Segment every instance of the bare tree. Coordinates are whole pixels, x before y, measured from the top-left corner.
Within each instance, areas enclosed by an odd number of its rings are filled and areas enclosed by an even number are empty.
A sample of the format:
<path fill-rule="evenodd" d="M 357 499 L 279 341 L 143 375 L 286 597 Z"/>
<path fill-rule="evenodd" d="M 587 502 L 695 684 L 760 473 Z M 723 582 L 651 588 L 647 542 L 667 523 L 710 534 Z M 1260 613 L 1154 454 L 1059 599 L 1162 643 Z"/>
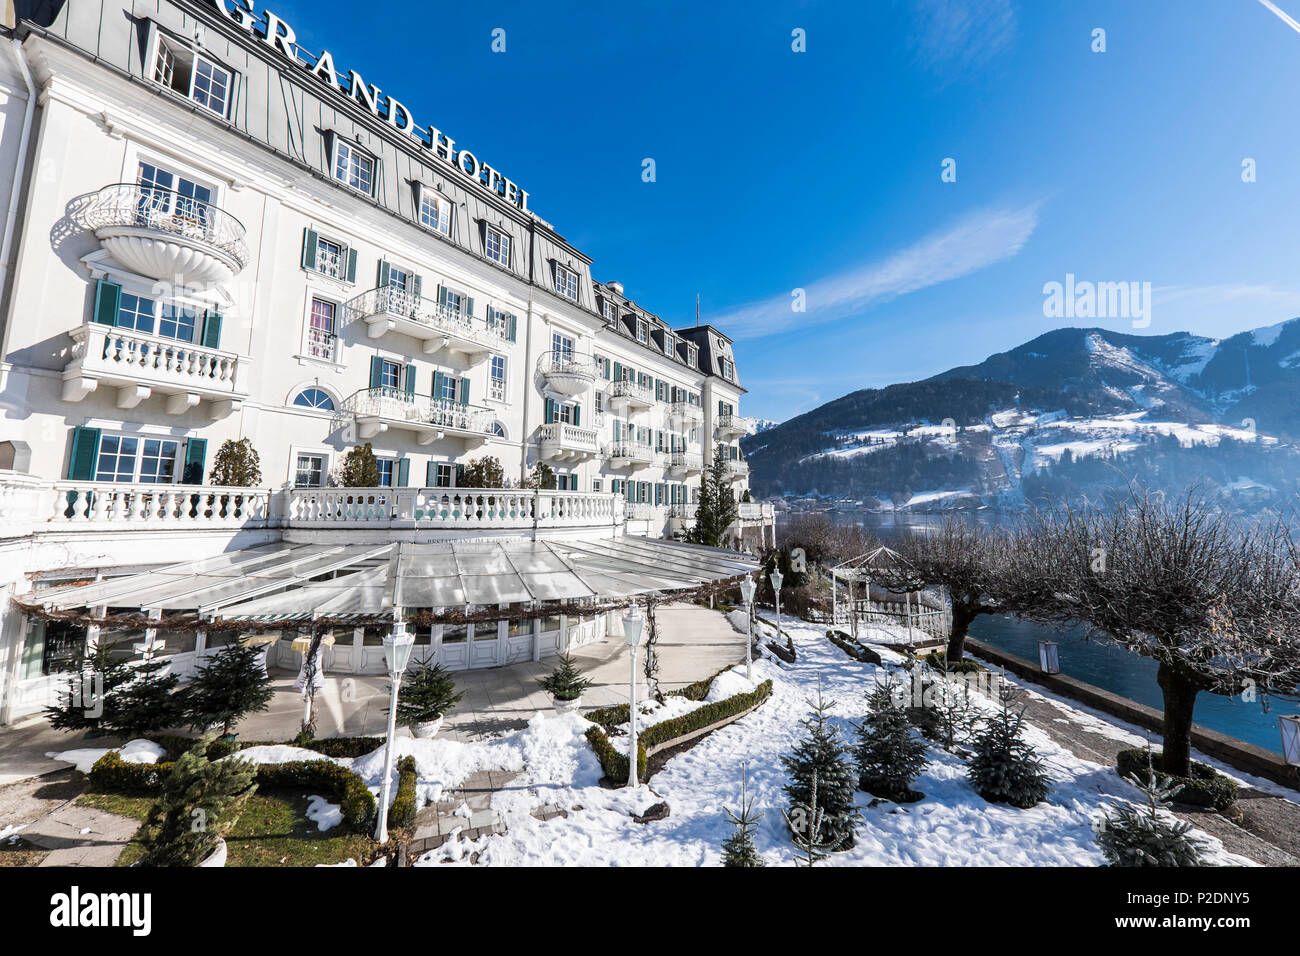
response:
<path fill-rule="evenodd" d="M 1014 565 L 1004 585 L 1019 613 L 1032 619 L 1082 622 L 1093 633 L 1156 661 L 1164 705 L 1164 746 L 1160 770 L 1185 777 L 1190 771 L 1191 730 L 1196 697 L 1202 691 L 1230 696 L 1245 691 L 1292 694 L 1300 677 L 1296 548 L 1289 527 L 1278 519 L 1242 525 L 1194 488 L 1174 499 L 1136 489 L 1113 507 L 1064 508 L 1033 516 L 1015 537 Z"/>

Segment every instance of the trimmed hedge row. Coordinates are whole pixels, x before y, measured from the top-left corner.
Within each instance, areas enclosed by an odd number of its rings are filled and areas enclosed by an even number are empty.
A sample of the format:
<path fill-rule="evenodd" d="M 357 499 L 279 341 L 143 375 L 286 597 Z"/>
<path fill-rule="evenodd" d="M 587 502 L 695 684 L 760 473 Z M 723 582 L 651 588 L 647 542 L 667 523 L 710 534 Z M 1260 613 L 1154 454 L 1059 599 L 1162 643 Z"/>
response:
<path fill-rule="evenodd" d="M 384 745 L 384 737 L 333 737 L 304 741 L 294 740 L 290 745 L 314 751 L 328 757 L 355 758 L 371 753 Z M 206 755 L 211 760 L 216 760 L 252 747 L 285 745 L 280 741 L 254 741 L 224 740 L 217 737 L 209 744 Z M 164 749 L 166 761 L 173 761 L 196 744 L 196 738 L 165 734 L 149 736 L 152 740 Z"/>
<path fill-rule="evenodd" d="M 416 792 L 417 771 L 415 758 L 409 755 L 398 760 L 399 780 L 397 790 L 389 810 L 389 824 L 394 827 L 408 827 L 414 822 L 418 810 Z"/>
<path fill-rule="evenodd" d="M 300 789 L 318 792 L 339 803 L 345 821 L 358 832 L 366 832 L 375 819 L 376 807 L 375 798 L 360 776 L 348 768 L 327 759 L 258 765 L 256 780 L 261 789 Z M 137 793 L 149 793 L 157 790 L 163 777 L 172 770 L 175 762 L 169 761 L 153 764 L 124 763 L 117 751 L 109 751 L 95 763 L 89 776 L 92 783 L 98 790 Z"/>
<path fill-rule="evenodd" d="M 638 736 L 638 778 L 644 779 L 647 747 L 656 747 L 743 712 L 763 702 L 772 694 L 772 680 L 766 680 L 751 692 L 742 693 L 704 706 L 687 714 L 652 725 Z M 615 782 L 627 780 L 629 767 L 627 755 L 613 745 L 603 727 L 593 726 L 587 730 L 586 737 L 603 769 L 606 777 Z"/>
<path fill-rule="evenodd" d="M 1173 798 L 1174 802 L 1192 806 L 1223 810 L 1231 806 L 1238 797 L 1238 784 L 1203 762 L 1191 761 L 1191 777 L 1176 776 L 1164 773 L 1161 768 L 1161 753 L 1153 753 L 1152 763 L 1157 774 L 1168 778 L 1173 783 L 1183 787 Z M 1125 777 L 1135 776 L 1145 782 L 1148 773 L 1147 754 L 1145 748 L 1133 748 L 1120 751 L 1117 755 L 1117 770 Z"/>
<path fill-rule="evenodd" d="M 836 630 L 828 630 L 825 635 L 832 643 L 852 658 L 861 662 L 882 666 L 882 659 L 878 653 L 853 641 L 849 634 Z"/>
<path fill-rule="evenodd" d="M 587 719 L 602 726 L 607 730 L 629 721 L 629 705 L 625 703 L 605 708 L 595 709 L 583 715 Z M 733 665 L 727 665 L 708 677 L 664 694 L 665 697 L 681 697 L 694 701 L 699 701 L 705 698 L 713 681 L 722 674 L 732 669 Z"/>

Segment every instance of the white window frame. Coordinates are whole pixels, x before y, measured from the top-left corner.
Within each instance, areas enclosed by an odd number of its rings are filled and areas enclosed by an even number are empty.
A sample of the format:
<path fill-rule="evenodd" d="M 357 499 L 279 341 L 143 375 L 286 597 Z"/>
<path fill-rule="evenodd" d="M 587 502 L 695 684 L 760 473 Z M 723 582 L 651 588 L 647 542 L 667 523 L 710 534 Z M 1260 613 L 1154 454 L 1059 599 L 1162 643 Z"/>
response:
<path fill-rule="evenodd" d="M 579 300 L 579 276 L 578 272 L 558 262 L 554 262 L 555 291 L 561 296 L 576 302 Z M 572 292 L 568 291 L 571 285 Z"/>
<path fill-rule="evenodd" d="M 103 481 L 118 484 L 178 484 L 181 478 L 184 465 L 184 454 L 185 438 L 177 435 L 166 435 L 136 432 L 113 429 L 101 429 L 96 450 L 97 458 L 95 474 L 92 479 L 97 482 Z M 132 440 L 137 443 L 133 458 L 131 477 L 125 481 L 118 481 L 115 477 L 111 479 L 99 479 L 99 462 L 103 456 L 103 443 L 106 438 L 119 440 L 119 446 L 122 440 Z M 172 474 L 169 482 L 141 482 L 140 478 L 142 465 L 144 458 L 144 445 L 146 441 L 175 442 L 176 448 L 172 457 Z M 115 468 L 114 475 L 119 474 Z"/>
<path fill-rule="evenodd" d="M 290 444 L 287 466 L 287 479 L 291 486 L 297 488 L 308 488 L 327 487 L 332 471 L 334 456 L 334 450 L 324 446 L 300 445 Z M 298 486 L 297 481 L 297 464 L 300 456 L 314 456 L 322 458 L 321 484 L 317 486 Z"/>
<path fill-rule="evenodd" d="M 312 271 L 327 278 L 341 282 L 347 282 L 348 264 L 351 248 L 349 244 L 317 232 L 316 259 L 312 266 Z M 336 272 L 322 267 L 322 248 L 324 244 L 337 247 L 339 251 Z"/>
<path fill-rule="evenodd" d="M 490 260 L 505 267 L 509 268 L 512 249 L 512 235 L 505 230 L 486 223 L 484 229 L 484 254 Z M 494 256 L 492 248 L 495 235 L 498 254 Z"/>
<path fill-rule="evenodd" d="M 437 190 L 420 183 L 417 190 L 417 219 L 423 227 L 451 239 L 453 229 L 453 217 L 455 213 L 455 204 L 446 196 Z M 425 217 L 425 201 L 429 201 L 438 208 L 438 221 L 431 223 Z M 445 214 L 445 229 L 441 225 Z"/>
<path fill-rule="evenodd" d="M 341 332 L 344 304 L 338 297 L 318 288 L 308 285 L 305 290 L 300 351 L 296 357 L 300 363 L 309 363 L 327 367 L 340 372 L 344 367 L 342 360 L 342 339 Z M 312 302 L 318 299 L 333 304 L 335 311 L 335 327 L 332 356 L 327 358 L 311 354 L 312 321 Z"/>
<path fill-rule="evenodd" d="M 374 155 L 345 139 L 339 133 L 333 133 L 333 147 L 331 158 L 331 179 L 363 195 L 373 197 L 377 184 L 379 160 Z M 356 169 L 365 169 L 365 163 L 369 163 L 369 178 L 368 189 L 352 183 L 353 155 L 360 160 L 356 165 Z M 347 156 L 346 167 L 346 175 L 340 176 L 340 164 L 346 151 Z"/>
<path fill-rule="evenodd" d="M 636 337 L 637 341 L 643 344 L 648 344 L 649 336 L 649 324 L 647 320 L 641 318 L 637 318 L 636 323 Z"/>
<path fill-rule="evenodd" d="M 489 356 L 488 365 L 488 400 L 507 404 L 509 396 L 509 358 L 501 353 L 493 353 Z M 494 375 L 494 364 L 497 360 L 501 363 L 503 375 L 498 380 Z"/>
<path fill-rule="evenodd" d="M 149 80 L 172 94 L 183 97 L 206 111 L 223 119 L 229 119 L 233 103 L 238 73 L 206 52 L 198 49 L 196 44 L 188 45 L 180 39 L 166 34 L 155 26 L 147 76 Z M 226 79 L 225 95 L 220 110 L 216 109 L 205 99 L 201 101 L 195 96 L 199 66 L 202 62 L 212 71 L 223 73 Z M 177 62 L 177 53 L 190 57 L 189 82 L 184 92 L 175 88 L 171 81 Z M 171 59 L 166 77 L 162 77 L 164 54 Z"/>

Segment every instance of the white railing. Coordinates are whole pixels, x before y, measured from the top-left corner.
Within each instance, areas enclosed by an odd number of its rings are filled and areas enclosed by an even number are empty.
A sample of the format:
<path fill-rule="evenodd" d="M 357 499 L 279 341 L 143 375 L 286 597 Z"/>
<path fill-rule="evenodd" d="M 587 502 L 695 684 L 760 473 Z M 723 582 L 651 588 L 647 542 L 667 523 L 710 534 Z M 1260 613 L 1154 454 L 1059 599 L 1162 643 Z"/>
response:
<path fill-rule="evenodd" d="M 728 475 L 733 478 L 743 478 L 749 475 L 749 466 L 747 462 L 742 460 L 729 460 L 725 462 Z"/>
<path fill-rule="evenodd" d="M 753 502 L 739 502 L 737 506 L 737 517 L 742 520 L 761 520 L 774 518 L 774 507 L 771 503 Z"/>
<path fill-rule="evenodd" d="M 538 439 L 540 444 L 549 445 L 558 450 L 565 451 L 577 451 L 595 454 L 598 449 L 598 435 L 596 430 L 578 427 L 565 423 L 552 423 L 539 426 Z"/>
<path fill-rule="evenodd" d="M 247 263 L 250 255 L 245 241 L 246 229 L 240 221 L 215 205 L 166 189 L 134 183 L 109 185 L 95 193 L 80 214 L 85 225 L 94 230 L 116 227 L 138 227 L 201 243 L 230 258 L 242 269 Z"/>
<path fill-rule="evenodd" d="M 719 416 L 715 424 L 718 431 L 724 433 L 742 435 L 747 433 L 748 429 L 748 423 L 741 418 L 741 416 L 731 414 Z"/>
<path fill-rule="evenodd" d="M 538 371 L 547 376 L 560 376 L 580 378 L 593 383 L 597 375 L 597 367 L 593 357 L 568 351 L 552 351 L 541 354 L 537 364 Z"/>
<path fill-rule="evenodd" d="M 649 464 L 654 459 L 654 451 L 650 445 L 637 442 L 618 441 L 609 445 L 609 458 L 613 460 L 625 460 Z"/>
<path fill-rule="evenodd" d="M 670 410 L 670 416 L 674 419 L 683 422 L 701 422 L 703 417 L 703 409 L 698 405 L 684 401 L 680 401 L 671 403 Z"/>
<path fill-rule="evenodd" d="M 634 400 L 646 404 L 652 404 L 653 400 L 652 392 L 649 388 L 631 380 L 612 382 L 609 391 L 610 398 L 627 399 Z"/>
<path fill-rule="evenodd" d="M 25 473 L 0 469 L 0 538 L 19 537 L 30 534 L 33 528 L 43 524 L 48 516 L 50 507 L 49 503 L 52 493 L 50 483 Z"/>
<path fill-rule="evenodd" d="M 387 316 L 404 319 L 438 332 L 487 347 L 496 347 L 506 337 L 507 331 L 500 323 L 492 324 L 479 320 L 415 293 L 391 287 L 371 289 L 357 296 L 344 305 L 346 322 L 361 321 L 373 316 Z"/>
<path fill-rule="evenodd" d="M 668 513 L 670 518 L 674 518 L 689 521 L 695 520 L 698 510 L 698 503 L 691 503 L 679 502 L 670 505 Z"/>
<path fill-rule="evenodd" d="M 166 387 L 230 394 L 239 394 L 239 372 L 243 363 L 236 354 L 186 343 L 159 336 L 92 322 L 75 329 L 70 333 L 73 340 L 70 365 L 87 373 L 98 373 Z"/>
<path fill-rule="evenodd" d="M 673 469 L 687 471 L 702 471 L 703 467 L 702 455 L 688 452 L 676 451 L 671 454 L 670 465 Z"/>
<path fill-rule="evenodd" d="M 336 354 L 338 338 L 334 333 L 317 327 L 311 327 L 308 331 L 308 353 L 311 357 L 332 362 L 336 361 Z"/>
<path fill-rule="evenodd" d="M 638 503 L 628 502 L 626 506 L 626 518 L 630 520 L 651 520 L 655 518 L 658 512 L 662 511 L 662 506 L 657 506 L 650 503 Z"/>
<path fill-rule="evenodd" d="M 360 417 L 373 417 L 391 421 L 427 424 L 463 432 L 482 434 L 489 432 L 495 419 L 494 413 L 488 408 L 461 404 L 445 399 L 434 399 L 409 393 L 397 388 L 383 386 L 359 390 L 343 401 L 343 409 Z"/>
<path fill-rule="evenodd" d="M 45 530 L 81 527 L 100 528 L 116 527 L 135 529 L 225 527 L 265 527 L 271 522 L 271 493 L 269 489 L 237 488 L 156 483 L 129 484 L 125 483 L 61 481 L 54 483 Z"/>
<path fill-rule="evenodd" d="M 354 527 L 504 529 L 571 527 L 609 527 L 623 520 L 623 499 L 613 494 L 541 490 L 424 488 L 370 489 L 323 488 L 287 490 L 285 517 L 288 527 Z"/>

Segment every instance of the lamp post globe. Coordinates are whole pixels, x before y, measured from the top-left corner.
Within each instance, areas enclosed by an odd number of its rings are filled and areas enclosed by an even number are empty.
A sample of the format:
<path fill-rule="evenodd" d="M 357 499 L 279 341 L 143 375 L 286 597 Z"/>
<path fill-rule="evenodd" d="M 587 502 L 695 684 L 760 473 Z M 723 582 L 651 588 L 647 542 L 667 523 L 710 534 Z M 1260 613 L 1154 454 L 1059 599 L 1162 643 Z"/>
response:
<path fill-rule="evenodd" d="M 753 633 L 753 604 L 756 593 L 756 585 L 753 578 L 746 576 L 740 584 L 740 591 L 747 608 L 746 672 L 746 680 L 752 680 L 752 655 Z"/>
<path fill-rule="evenodd" d="M 624 636 L 629 649 L 630 665 L 629 698 L 629 738 L 630 742 L 628 786 L 634 788 L 639 787 L 638 774 L 638 758 L 636 688 L 637 676 L 636 667 L 638 650 L 644 623 L 644 619 L 634 603 L 623 617 Z"/>
<path fill-rule="evenodd" d="M 775 601 L 776 627 L 777 631 L 776 638 L 780 642 L 781 634 L 780 592 L 783 581 L 783 576 L 778 567 L 773 569 L 769 574 L 769 579 L 773 588 Z"/>
<path fill-rule="evenodd" d="M 401 677 L 409 661 L 414 645 L 414 637 L 407 633 L 405 622 L 399 619 L 394 622 L 390 633 L 383 638 L 383 651 L 390 678 L 390 696 L 382 788 L 375 839 L 381 844 L 386 843 L 388 838 L 387 822 L 394 757 L 393 748 L 398 694 Z"/>

